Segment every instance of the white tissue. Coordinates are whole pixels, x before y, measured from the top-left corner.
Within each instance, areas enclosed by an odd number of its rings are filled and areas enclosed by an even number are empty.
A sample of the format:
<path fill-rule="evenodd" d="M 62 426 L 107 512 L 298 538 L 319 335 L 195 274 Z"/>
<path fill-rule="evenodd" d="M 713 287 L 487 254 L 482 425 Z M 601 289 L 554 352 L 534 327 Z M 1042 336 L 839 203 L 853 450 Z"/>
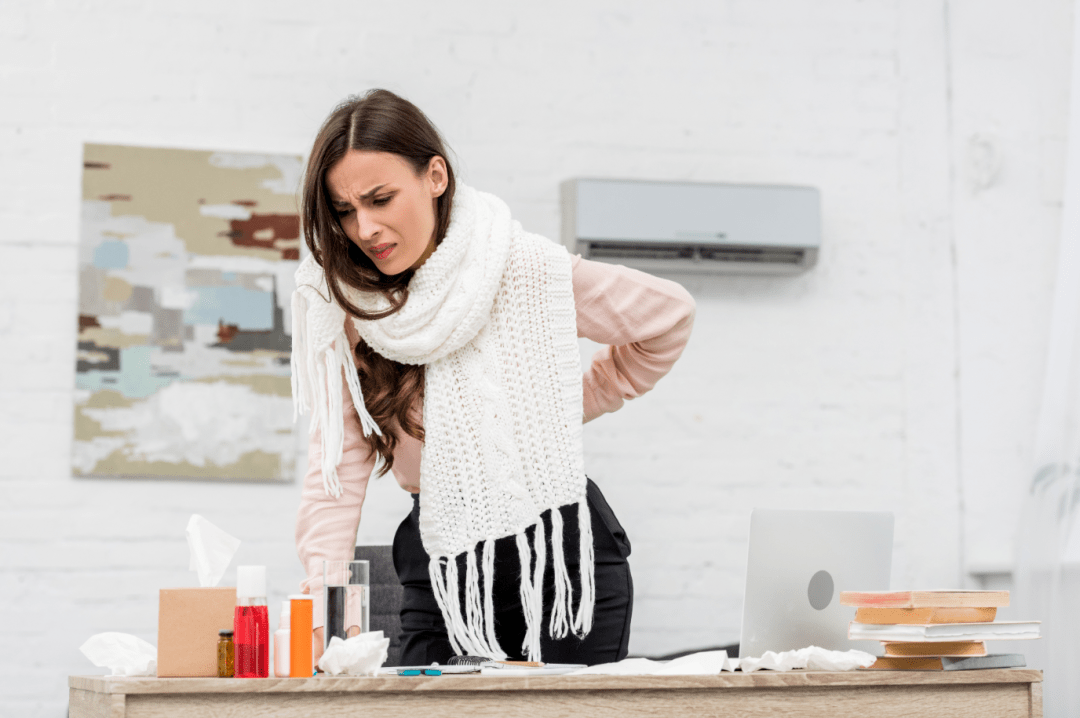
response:
<path fill-rule="evenodd" d="M 741 658 L 740 667 L 743 672 L 747 673 L 763 669 L 782 671 L 797 669 L 836 671 L 846 671 L 869 666 L 877 659 L 872 655 L 858 650 L 838 651 L 824 649 L 816 646 L 811 646 L 803 649 L 785 651 L 780 653 L 769 651 L 759 658 Z"/>
<path fill-rule="evenodd" d="M 725 650 L 700 652 L 681 657 L 670 661 L 658 661 L 642 658 L 630 658 L 617 662 L 597 665 L 575 671 L 571 675 L 717 675 L 723 670 L 734 671 L 738 664 L 738 659 L 729 659 Z"/>
<path fill-rule="evenodd" d="M 93 635 L 80 647 L 80 651 L 96 666 L 110 668 L 113 676 L 156 676 L 157 649 L 152 645 L 133 635 L 115 632 L 107 632 Z"/>
<path fill-rule="evenodd" d="M 197 570 L 201 587 L 214 587 L 221 579 L 226 569 L 239 547 L 240 541 L 226 533 L 199 515 L 194 513 L 187 524 L 186 535 L 190 553 L 189 570 Z"/>
<path fill-rule="evenodd" d="M 738 659 L 730 659 L 725 650 L 695 653 L 675 659 L 661 666 L 655 675 L 717 675 L 723 670 L 734 671 Z"/>
<path fill-rule="evenodd" d="M 327 674 L 333 676 L 344 674 L 352 676 L 374 676 L 388 657 L 389 638 L 384 638 L 382 631 L 371 631 L 343 640 L 337 636 L 332 637 L 318 664 L 318 668 Z"/>
<path fill-rule="evenodd" d="M 575 671 L 570 675 L 654 675 L 665 663 L 643 658 L 628 658 L 621 661 L 595 665 Z"/>
<path fill-rule="evenodd" d="M 726 651 L 713 651 L 699 652 L 666 662 L 640 658 L 632 658 L 613 663 L 596 665 L 573 672 L 572 675 L 718 675 L 723 671 L 734 671 L 741 668 L 746 673 L 764 669 L 783 671 L 798 669 L 844 671 L 870 666 L 876 659 L 873 655 L 858 650 L 834 651 L 812 646 L 806 648 L 779 653 L 767 652 L 760 658 L 728 658 Z"/>

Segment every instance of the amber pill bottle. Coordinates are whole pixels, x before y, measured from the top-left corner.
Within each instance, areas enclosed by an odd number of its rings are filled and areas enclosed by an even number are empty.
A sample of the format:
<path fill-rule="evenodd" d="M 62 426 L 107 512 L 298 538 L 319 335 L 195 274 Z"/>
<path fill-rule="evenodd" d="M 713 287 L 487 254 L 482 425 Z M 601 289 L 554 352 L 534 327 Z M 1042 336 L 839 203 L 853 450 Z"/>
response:
<path fill-rule="evenodd" d="M 235 646 L 233 638 L 233 630 L 229 629 L 224 629 L 219 631 L 219 639 L 217 648 L 218 662 L 218 677 L 234 677 L 235 661 Z"/>

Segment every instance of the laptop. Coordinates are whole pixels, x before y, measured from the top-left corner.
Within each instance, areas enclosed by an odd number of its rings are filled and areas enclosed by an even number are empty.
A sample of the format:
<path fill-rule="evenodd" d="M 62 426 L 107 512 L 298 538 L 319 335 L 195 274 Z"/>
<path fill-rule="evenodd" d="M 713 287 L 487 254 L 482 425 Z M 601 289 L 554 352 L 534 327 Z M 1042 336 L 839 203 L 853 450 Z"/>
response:
<path fill-rule="evenodd" d="M 847 637 L 848 623 L 853 620 L 855 609 L 839 605 L 839 592 L 844 591 L 876 591 L 889 589 L 893 540 L 894 517 L 891 512 L 812 511 L 755 509 L 751 515 L 748 558 L 739 657 L 760 657 L 767 651 L 781 652 L 813 645 L 832 650 L 861 650 L 877 655 L 881 645 L 875 641 L 850 641 Z"/>

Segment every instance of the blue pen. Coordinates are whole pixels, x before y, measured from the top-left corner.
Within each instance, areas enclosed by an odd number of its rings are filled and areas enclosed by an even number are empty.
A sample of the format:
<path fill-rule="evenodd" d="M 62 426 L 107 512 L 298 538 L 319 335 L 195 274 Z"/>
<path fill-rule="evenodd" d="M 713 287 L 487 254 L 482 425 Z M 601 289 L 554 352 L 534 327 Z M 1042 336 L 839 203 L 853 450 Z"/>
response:
<path fill-rule="evenodd" d="M 434 676 L 439 676 L 443 674 L 440 669 L 430 668 L 425 669 L 402 669 L 396 672 L 398 676 L 417 676 L 421 675 Z"/>

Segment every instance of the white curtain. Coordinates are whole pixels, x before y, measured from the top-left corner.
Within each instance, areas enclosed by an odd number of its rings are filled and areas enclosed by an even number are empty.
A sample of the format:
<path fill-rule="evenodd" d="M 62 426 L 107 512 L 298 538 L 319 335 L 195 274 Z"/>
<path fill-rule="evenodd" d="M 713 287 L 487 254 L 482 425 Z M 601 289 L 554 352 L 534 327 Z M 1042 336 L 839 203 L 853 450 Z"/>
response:
<path fill-rule="evenodd" d="M 1048 356 L 1032 477 L 1027 485 L 1018 536 L 1012 618 L 1042 620 L 1043 638 L 1024 646 L 1029 666 L 1044 669 L 1044 715 L 1050 718 L 1080 716 L 1080 6 L 1074 14 L 1073 51 L 1068 146 L 1062 226 Z"/>

